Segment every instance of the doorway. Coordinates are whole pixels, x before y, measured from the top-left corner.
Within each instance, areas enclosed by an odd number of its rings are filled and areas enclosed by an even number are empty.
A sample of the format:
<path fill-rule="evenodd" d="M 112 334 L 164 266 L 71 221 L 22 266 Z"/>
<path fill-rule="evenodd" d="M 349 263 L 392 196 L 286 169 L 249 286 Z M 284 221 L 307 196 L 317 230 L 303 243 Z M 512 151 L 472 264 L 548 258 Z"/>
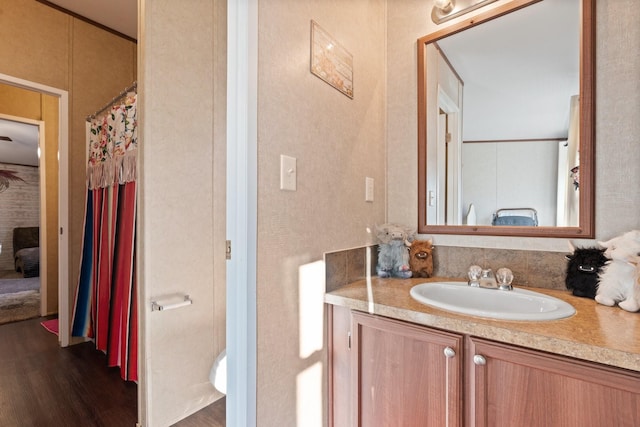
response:
<path fill-rule="evenodd" d="M 46 223 L 46 201 L 43 187 L 46 182 L 45 159 L 40 157 L 40 146 L 44 147 L 44 125 L 43 121 L 3 114 L 7 110 L 4 104 L 0 106 L 0 300 L 0 324 L 15 322 L 46 314 L 47 303 L 48 277 L 46 261 L 48 253 L 46 244 L 42 245 L 39 240 L 40 231 Z M 46 262 L 40 263 L 41 257 Z"/>
<path fill-rule="evenodd" d="M 452 99 L 439 85 L 437 99 L 439 111 L 437 126 L 437 154 L 438 176 L 438 187 L 437 191 L 438 209 L 437 214 L 438 224 L 462 224 L 462 214 L 460 185 L 462 168 L 461 159 L 461 151 L 462 143 L 461 134 L 460 109 L 457 102 Z"/>
<path fill-rule="evenodd" d="M 41 105 L 52 104 L 52 108 L 42 115 L 39 142 L 42 164 L 46 165 L 41 171 L 40 185 L 41 189 L 40 230 L 41 263 L 40 274 L 42 282 L 41 299 L 41 315 L 54 313 L 57 304 L 60 328 L 59 341 L 61 346 L 67 346 L 69 342 L 68 327 L 69 323 L 68 252 L 68 237 L 66 232 L 68 224 L 68 103 L 68 92 L 63 90 L 28 81 L 11 76 L 0 74 L 0 85 L 11 90 L 22 90 L 42 96 Z M 57 150 L 46 149 L 46 122 L 50 121 L 49 132 L 58 141 Z M 54 188 L 56 196 L 47 197 L 47 187 Z M 48 271 L 53 271 L 56 276 L 52 278 Z M 46 163 L 54 165 L 47 170 Z"/>

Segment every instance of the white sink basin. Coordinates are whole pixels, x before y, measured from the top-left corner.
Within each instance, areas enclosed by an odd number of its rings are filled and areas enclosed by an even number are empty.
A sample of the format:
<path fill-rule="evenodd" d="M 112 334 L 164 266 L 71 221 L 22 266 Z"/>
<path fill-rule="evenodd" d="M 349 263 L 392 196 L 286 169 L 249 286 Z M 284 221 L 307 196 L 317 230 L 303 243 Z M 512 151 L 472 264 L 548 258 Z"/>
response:
<path fill-rule="evenodd" d="M 514 289 L 510 291 L 470 287 L 464 282 L 431 282 L 417 285 L 410 289 L 410 295 L 419 302 L 434 307 L 463 314 L 497 319 L 512 320 L 524 320 L 528 321 L 561 319 L 573 315 L 576 311 L 571 305 L 559 299 L 544 294 L 522 289 Z"/>

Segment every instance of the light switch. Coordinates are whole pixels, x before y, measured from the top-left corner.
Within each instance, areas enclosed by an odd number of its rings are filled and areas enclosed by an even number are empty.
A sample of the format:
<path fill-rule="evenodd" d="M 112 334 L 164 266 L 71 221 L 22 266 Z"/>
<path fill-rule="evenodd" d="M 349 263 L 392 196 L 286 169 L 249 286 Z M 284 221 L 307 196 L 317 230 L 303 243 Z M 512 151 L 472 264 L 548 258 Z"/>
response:
<path fill-rule="evenodd" d="M 284 155 L 280 155 L 280 190 L 296 191 L 297 184 L 297 160 L 296 158 Z"/>
<path fill-rule="evenodd" d="M 373 202 L 374 200 L 374 179 L 370 177 L 366 177 L 365 182 L 365 201 L 368 202 Z"/>

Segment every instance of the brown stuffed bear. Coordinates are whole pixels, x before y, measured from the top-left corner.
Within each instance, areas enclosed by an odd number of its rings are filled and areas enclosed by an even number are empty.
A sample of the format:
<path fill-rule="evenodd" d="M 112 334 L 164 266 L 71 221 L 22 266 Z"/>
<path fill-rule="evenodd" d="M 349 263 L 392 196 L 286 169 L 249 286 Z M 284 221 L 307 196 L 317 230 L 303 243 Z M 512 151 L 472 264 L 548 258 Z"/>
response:
<path fill-rule="evenodd" d="M 410 269 L 412 272 L 413 277 L 419 277 L 428 278 L 433 276 L 433 258 L 432 254 L 433 250 L 432 241 L 430 238 L 429 240 L 423 241 L 416 240 L 411 243 L 409 258 Z"/>

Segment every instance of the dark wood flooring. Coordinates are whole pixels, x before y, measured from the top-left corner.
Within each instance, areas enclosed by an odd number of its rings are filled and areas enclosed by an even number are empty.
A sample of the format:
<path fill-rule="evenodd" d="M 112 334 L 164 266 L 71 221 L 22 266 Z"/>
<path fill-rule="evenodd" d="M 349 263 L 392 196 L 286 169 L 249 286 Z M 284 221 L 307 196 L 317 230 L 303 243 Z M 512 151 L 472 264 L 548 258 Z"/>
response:
<path fill-rule="evenodd" d="M 199 411 L 187 418 L 177 423 L 173 427 L 226 427 L 226 398 L 223 397 L 215 402 Z"/>
<path fill-rule="evenodd" d="M 46 318 L 38 318 L 0 326 L 0 427 L 58 427 L 75 426 L 134 427 L 137 420 L 137 387 L 135 383 L 122 381 L 117 368 L 107 368 L 104 355 L 95 349 L 92 343 L 85 343 L 64 348 L 59 348 L 56 336 L 46 331 L 39 323 Z M 225 399 L 221 399 L 188 418 L 176 424 L 175 427 L 225 427 Z"/>
<path fill-rule="evenodd" d="M 105 357 L 90 342 L 63 348 L 58 347 L 57 337 L 40 326 L 43 317 L 0 326 L 0 426 L 71 426 L 75 425 L 96 426 L 135 426 L 137 419 L 137 387 L 135 383 L 125 382 L 120 378 L 118 369 L 106 367 Z"/>

